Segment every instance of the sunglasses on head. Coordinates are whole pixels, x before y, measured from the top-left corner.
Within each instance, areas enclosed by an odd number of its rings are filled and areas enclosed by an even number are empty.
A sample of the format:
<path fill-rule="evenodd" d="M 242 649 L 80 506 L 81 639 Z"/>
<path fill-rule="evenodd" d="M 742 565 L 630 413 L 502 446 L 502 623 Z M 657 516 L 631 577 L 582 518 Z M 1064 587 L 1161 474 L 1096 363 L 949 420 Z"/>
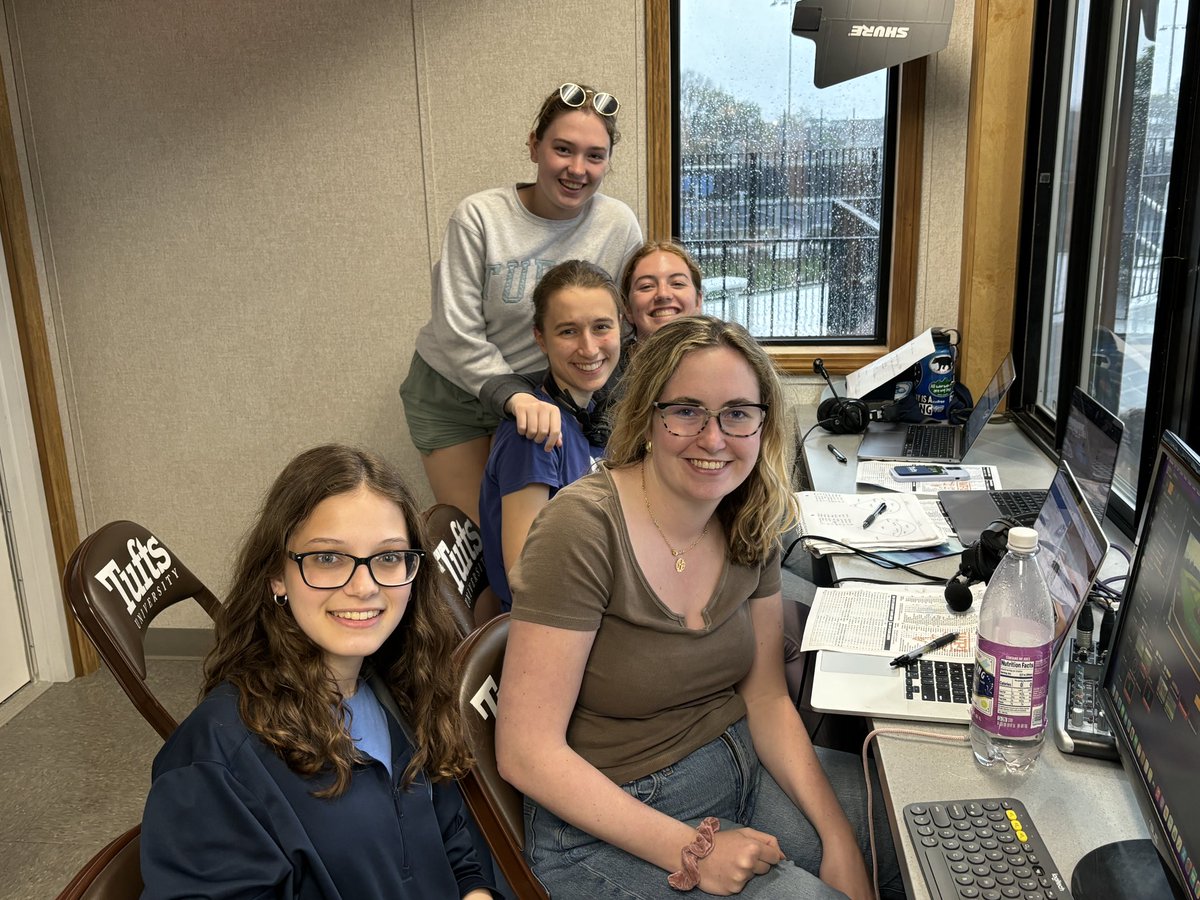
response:
<path fill-rule="evenodd" d="M 620 106 L 619 102 L 612 94 L 586 89 L 573 83 L 565 83 L 559 87 L 559 96 L 563 103 L 573 108 L 581 108 L 587 101 L 588 94 L 592 96 L 591 105 L 598 114 L 608 117 L 615 116 Z"/>

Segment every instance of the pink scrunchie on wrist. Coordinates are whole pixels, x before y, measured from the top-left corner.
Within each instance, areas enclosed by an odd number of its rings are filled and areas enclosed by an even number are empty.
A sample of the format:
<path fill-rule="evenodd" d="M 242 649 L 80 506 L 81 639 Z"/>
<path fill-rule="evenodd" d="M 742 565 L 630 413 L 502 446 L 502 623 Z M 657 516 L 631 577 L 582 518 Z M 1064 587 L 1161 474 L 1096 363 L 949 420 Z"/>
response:
<path fill-rule="evenodd" d="M 715 844 L 714 834 L 720 830 L 720 821 L 714 817 L 707 817 L 699 824 L 697 836 L 693 842 L 683 848 L 681 852 L 681 869 L 667 877 L 670 887 L 680 891 L 690 891 L 700 883 L 698 860 L 706 858 L 713 851 Z"/>

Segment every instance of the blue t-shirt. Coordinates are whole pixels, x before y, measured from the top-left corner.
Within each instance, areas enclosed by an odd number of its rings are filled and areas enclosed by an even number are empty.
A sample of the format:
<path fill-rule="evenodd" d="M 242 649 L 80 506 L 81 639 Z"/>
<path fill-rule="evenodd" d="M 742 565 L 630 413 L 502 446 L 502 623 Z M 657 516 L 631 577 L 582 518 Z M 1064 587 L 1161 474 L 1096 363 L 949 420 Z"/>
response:
<path fill-rule="evenodd" d="M 490 585 L 500 599 L 503 611 L 509 611 L 512 601 L 503 557 L 502 536 L 502 498 L 532 484 L 546 484 L 551 498 L 562 488 L 592 471 L 596 462 L 603 457 L 604 447 L 589 444 L 579 424 L 567 409 L 562 410 L 562 446 L 546 453 L 544 446 L 520 435 L 512 421 L 503 421 L 495 433 L 481 488 L 480 500 L 481 532 L 486 569 Z M 542 387 L 534 393 L 541 401 L 553 402 Z"/>
<path fill-rule="evenodd" d="M 391 775 L 391 739 L 384 711 L 372 688 L 364 681 L 360 681 L 355 694 L 345 699 L 345 703 L 352 714 L 349 729 L 351 737 L 360 751 L 382 763 Z"/>

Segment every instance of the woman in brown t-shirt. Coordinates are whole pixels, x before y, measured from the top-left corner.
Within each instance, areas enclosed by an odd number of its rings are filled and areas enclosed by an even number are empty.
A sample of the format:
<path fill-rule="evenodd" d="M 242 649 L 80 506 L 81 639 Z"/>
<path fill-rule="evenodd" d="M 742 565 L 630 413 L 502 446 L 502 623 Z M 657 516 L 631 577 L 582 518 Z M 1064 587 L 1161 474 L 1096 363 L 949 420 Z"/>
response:
<path fill-rule="evenodd" d="M 526 795 L 526 854 L 553 897 L 671 897 L 678 888 L 757 897 L 871 897 L 862 848 L 867 844 L 863 779 L 854 756 L 815 751 L 784 686 L 778 536 L 794 517 L 781 389 L 770 359 L 743 328 L 709 317 L 688 317 L 669 323 L 645 342 L 627 371 L 604 469 L 561 491 L 537 518 L 510 580 L 514 601 L 497 735 L 500 773 Z M 904 896 L 883 816 L 876 833 L 887 845 L 881 859 L 884 886 Z M 855 813 L 853 826 L 839 803 L 840 796 Z"/>

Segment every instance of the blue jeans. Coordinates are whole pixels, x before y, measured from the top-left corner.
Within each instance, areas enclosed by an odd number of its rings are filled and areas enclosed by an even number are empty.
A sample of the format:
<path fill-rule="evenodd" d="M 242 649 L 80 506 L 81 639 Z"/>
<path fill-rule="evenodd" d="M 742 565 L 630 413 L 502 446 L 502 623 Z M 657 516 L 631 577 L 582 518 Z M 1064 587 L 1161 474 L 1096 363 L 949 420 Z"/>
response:
<path fill-rule="evenodd" d="M 738 897 L 765 900 L 772 898 L 844 898 L 843 894 L 818 880 L 822 846 L 816 831 L 757 760 L 745 718 L 729 727 L 723 734 L 675 764 L 622 786 L 627 793 L 669 816 L 695 825 L 706 816 L 718 816 L 724 829 L 748 826 L 776 836 L 787 859 L 766 874 L 752 878 Z M 526 855 L 534 872 L 555 900 L 677 900 L 682 895 L 668 886 L 666 871 L 590 836 L 527 798 L 524 804 Z M 866 797 L 860 760 L 854 755 L 816 748 L 824 770 L 854 829 L 869 865 L 869 843 L 866 824 Z M 875 780 L 875 835 L 884 898 L 905 897 L 880 788 Z M 697 889 L 688 896 L 713 896 Z"/>

